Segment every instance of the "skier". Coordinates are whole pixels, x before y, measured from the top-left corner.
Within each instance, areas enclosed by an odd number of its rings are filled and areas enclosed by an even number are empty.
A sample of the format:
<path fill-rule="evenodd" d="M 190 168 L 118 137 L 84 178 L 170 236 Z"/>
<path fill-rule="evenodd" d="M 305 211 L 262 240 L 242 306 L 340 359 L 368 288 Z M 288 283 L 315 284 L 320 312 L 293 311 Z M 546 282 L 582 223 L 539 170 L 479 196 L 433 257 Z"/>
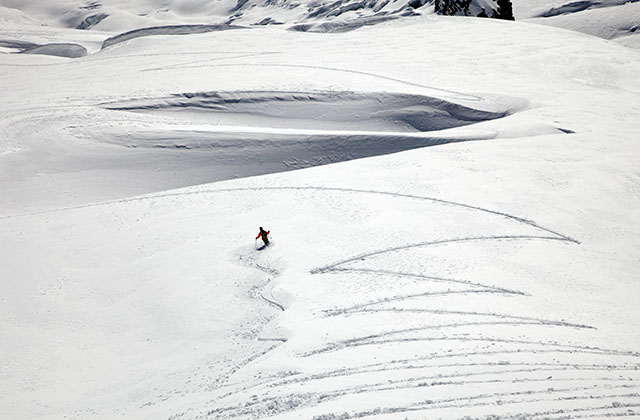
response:
<path fill-rule="evenodd" d="M 257 239 L 261 237 L 266 247 L 267 246 L 269 245 L 269 240 L 268 236 L 270 233 L 270 231 L 265 231 L 263 228 L 263 227 L 258 228 L 260 229 L 258 236 L 255 238 Z"/>

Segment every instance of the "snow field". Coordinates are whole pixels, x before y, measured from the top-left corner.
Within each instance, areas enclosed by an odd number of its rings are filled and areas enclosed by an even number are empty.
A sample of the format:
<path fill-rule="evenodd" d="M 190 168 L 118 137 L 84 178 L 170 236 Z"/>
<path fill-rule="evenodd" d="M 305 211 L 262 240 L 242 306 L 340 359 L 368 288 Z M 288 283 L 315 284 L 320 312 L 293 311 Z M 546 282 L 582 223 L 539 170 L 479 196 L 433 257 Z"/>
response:
<path fill-rule="evenodd" d="M 422 18 L 382 24 L 343 34 L 311 34 L 264 28 L 184 36 L 153 36 L 129 40 L 78 60 L 3 54 L 2 134 L 0 243 L 8 244 L 0 255 L 0 322 L 1 340 L 0 406 L 9 418 L 306 418 L 572 418 L 638 416 L 638 222 L 638 56 L 630 50 L 588 36 L 541 26 L 448 18 Z M 507 116 L 430 132 L 406 123 L 406 111 L 390 116 L 372 100 L 382 92 L 397 106 L 410 95 L 454 108 L 431 110 L 440 121 L 459 118 L 460 107 Z M 361 159 L 334 152 L 373 136 L 388 142 L 443 139 L 454 143 Z M 273 246 L 257 252 L 252 241 L 260 224 L 272 232 Z M 305 127 L 329 97 L 340 111 Z M 318 145 L 313 155 L 291 160 L 289 144 Z M 377 155 L 396 150 L 378 143 Z M 233 100 L 211 102 L 212 92 Z M 138 109 L 107 109 L 114 104 Z"/>
<path fill-rule="evenodd" d="M 40 379 L 33 387 L 45 387 L 57 377 L 77 377 L 69 383 L 69 402 L 77 392 L 71 384 L 83 383 L 82 401 L 100 408 L 99 413 L 124 411 L 141 418 L 172 412 L 194 417 L 206 413 L 214 417 L 316 416 L 347 411 L 356 417 L 372 412 L 458 417 L 462 411 L 478 414 L 545 413 L 550 410 L 621 413 L 635 408 L 638 353 L 611 347 L 611 332 L 596 308 L 578 303 L 593 298 L 589 287 L 575 288 L 576 274 L 571 266 L 581 245 L 518 220 L 473 208 L 429 199 L 363 190 L 272 185 L 288 177 L 283 174 L 272 179 L 226 182 L 231 188 L 196 188 L 130 200 L 13 219 L 12 226 L 24 237 L 7 257 L 9 273 L 15 273 L 25 259 L 20 252 L 37 250 L 47 274 L 25 269 L 20 289 L 8 291 L 8 302 L 30 310 L 19 317 L 66 339 L 46 352 L 47 359 L 77 342 L 82 349 L 66 369 L 57 362 L 18 369 Z M 228 246 L 252 234 L 226 226 L 246 226 L 263 217 L 273 221 L 267 228 L 279 232 L 273 246 L 259 253 L 249 245 L 234 249 Z M 47 321 L 43 314 L 59 312 L 63 303 L 65 311 L 96 314 L 79 324 L 58 315 Z M 38 236 L 44 223 L 65 236 L 44 244 Z M 57 340 L 41 334 L 32 347 L 41 348 Z M 120 375 L 97 375 L 92 360 L 100 360 L 101 368 Z M 305 184 L 313 181 L 322 167 L 296 181 Z M 22 345 L 19 323 L 9 333 Z M 13 386 L 6 395 L 29 397 Z M 85 388 L 95 380 L 101 387 L 92 393 Z M 384 225 L 381 242 L 371 237 Z M 554 269 L 540 266 L 540 256 Z M 123 314 L 119 323 L 111 311 Z M 137 354 L 154 361 L 149 366 Z M 535 244 L 550 241 L 544 249 Z M 125 395 L 112 392 L 124 387 Z M 396 225 L 389 220 L 410 221 Z"/>
<path fill-rule="evenodd" d="M 155 112 L 128 112 L 104 110 L 105 105 L 134 99 L 150 101 L 197 92 L 302 92 L 334 92 L 337 103 L 349 92 L 368 94 L 390 92 L 391 96 L 420 95 L 460 104 L 470 108 L 511 114 L 503 124 L 489 121 L 452 132 L 425 133 L 422 145 L 466 139 L 482 139 L 558 133 L 560 129 L 574 131 L 594 116 L 587 107 L 620 100 L 620 112 L 635 112 L 624 95 L 603 97 L 599 103 L 580 101 L 584 87 L 634 83 L 625 70 L 630 61 L 619 57 L 604 66 L 597 58 L 605 52 L 586 49 L 579 58 L 571 52 L 575 45 L 590 45 L 591 38 L 571 34 L 571 43 L 547 47 L 553 41 L 543 37 L 545 33 L 569 36 L 565 31 L 526 25 L 526 35 L 495 47 L 495 39 L 510 39 L 511 26 L 500 22 L 472 22 L 459 18 L 427 19 L 405 26 L 406 35 L 401 40 L 393 37 L 395 24 L 384 24 L 345 34 L 333 34 L 331 40 L 320 34 L 298 34 L 270 28 L 197 35 L 137 38 L 81 60 L 54 62 L 30 67 L 46 57 L 6 56 L 7 84 L 28 93 L 33 80 L 47 80 L 46 84 L 39 83 L 30 108 L 37 109 L 37 114 L 27 114 L 19 96 L 3 97 L 5 127 L 16 134 L 9 136 L 5 148 L 18 151 L 6 155 L 8 201 L 18 213 L 40 206 L 32 197 L 42 197 L 42 202 L 69 205 L 218 180 L 304 167 L 362 155 L 362 150 L 342 155 L 335 150 L 353 144 L 348 136 L 326 133 L 311 156 L 298 153 L 292 160 L 280 159 L 277 152 L 260 166 L 233 154 L 233 148 L 215 147 L 230 144 L 255 144 L 255 139 L 276 133 L 284 139 L 297 141 L 298 148 L 319 132 L 305 132 L 306 121 L 269 118 L 256 134 L 245 114 L 179 111 L 164 116 Z M 97 187 L 61 191 L 39 191 L 35 176 L 58 180 L 61 184 L 74 186 L 74 171 L 82 170 L 86 183 Z M 537 104 L 560 100 L 559 109 L 570 109 L 569 115 L 550 122 Z M 451 50 L 445 41 L 455 34 L 465 45 L 477 39 L 478 49 L 464 53 Z M 24 161 L 28 148 L 37 152 L 48 165 L 37 170 Z M 403 139 L 391 136 L 380 147 L 380 152 L 400 150 L 392 144 L 399 141 L 415 142 L 415 136 L 402 134 Z M 398 53 L 394 61 L 380 56 L 379 50 L 393 47 Z M 212 147 L 219 153 L 186 153 L 184 148 Z M 503 74 L 504 91 L 496 96 L 494 74 Z M 353 114 L 342 126 L 352 130 L 363 122 Z M 505 61 L 509 50 L 517 51 L 526 50 L 525 56 Z M 533 92 L 526 87 L 535 81 L 548 88 Z M 124 170 L 129 173 L 126 183 L 115 182 Z M 545 39 L 546 44 L 524 42 L 529 37 Z M 454 91 L 458 85 L 467 92 L 493 92 L 479 95 Z M 30 146 L 15 143 L 24 136 L 30 137 Z M 431 42 L 432 46 L 421 57 L 415 54 Z M 152 165 L 153 180 L 141 175 Z M 48 121 L 46 131 L 39 131 L 38 121 Z M 258 48 L 265 38 L 275 40 L 264 48 Z M 327 130 L 330 120 L 314 126 Z M 223 125 L 235 115 L 232 129 Z M 148 145 L 170 150 L 148 150 Z M 237 138 L 240 131 L 250 142 Z M 21 174 L 18 183 L 11 174 Z M 489 24 L 493 32 L 480 28 Z M 460 62 L 477 71 L 471 73 Z M 127 150 L 112 145 L 128 145 Z M 568 82 L 570 87 L 557 93 Z M 217 48 L 211 52 L 213 39 Z"/>
<path fill-rule="evenodd" d="M 212 415 L 223 417 L 259 417 L 280 414 L 285 418 L 292 415 L 310 418 L 321 413 L 342 415 L 341 409 L 350 409 L 347 418 L 373 414 L 418 412 L 417 419 L 427 415 L 459 416 L 466 406 L 474 415 L 499 413 L 494 401 L 505 399 L 504 413 L 535 413 L 534 408 L 573 406 L 560 403 L 565 399 L 581 401 L 593 386 L 603 393 L 596 398 L 600 402 L 621 399 L 635 407 L 636 392 L 607 393 L 603 390 L 633 389 L 636 354 L 593 347 L 593 326 L 542 318 L 535 308 L 554 296 L 532 297 L 529 293 L 497 285 L 474 282 L 473 276 L 479 268 L 479 279 L 506 279 L 514 268 L 513 260 L 504 265 L 505 273 L 494 267 L 516 254 L 521 267 L 531 248 L 525 244 L 529 241 L 558 241 L 556 235 L 481 235 L 475 239 L 456 236 L 452 243 L 464 244 L 457 254 L 450 249 L 424 251 L 431 247 L 430 242 L 375 251 L 370 255 L 358 254 L 347 260 L 310 270 L 311 275 L 302 283 L 297 275 L 280 279 L 275 292 L 282 288 L 299 297 L 291 307 L 287 307 L 281 324 L 286 328 L 301 324 L 298 311 L 317 314 L 314 320 L 304 320 L 305 330 L 299 331 L 274 352 L 277 356 L 252 364 L 249 374 L 262 379 L 271 370 L 271 376 L 260 385 L 226 395 L 219 403 L 229 400 L 228 406 L 210 411 Z M 421 220 L 427 232 L 437 231 L 436 223 L 423 209 L 418 217 L 400 217 L 393 220 Z M 422 232 L 409 224 L 396 240 L 402 241 Z M 519 275 L 530 280 L 517 283 L 529 288 L 537 276 L 525 268 Z M 476 219 L 478 226 L 497 233 L 495 224 L 502 225 L 500 217 L 493 223 Z M 367 214 L 375 220 L 375 199 L 366 199 Z M 496 382 L 511 384 L 509 392 L 490 391 Z M 427 395 L 440 397 L 423 403 L 424 387 L 438 387 Z M 559 311 L 557 302 L 544 307 L 547 314 Z M 446 227 L 470 225 L 446 219 L 443 223 Z M 612 359 L 619 360 L 622 364 L 607 374 Z M 610 409 L 607 403 L 591 407 L 594 411 Z M 393 244 L 395 237 L 384 234 L 385 244 Z M 463 386 L 470 394 L 447 388 Z M 632 375 L 621 380 L 617 369 Z M 288 360 L 289 369 L 283 371 L 282 360 Z M 479 249 L 472 242 L 490 243 Z M 525 301 L 530 299 L 542 301 L 530 306 Z M 411 212 L 418 210 L 409 206 L 401 209 Z M 563 269 L 554 264 L 554 275 Z M 332 302 L 325 302 L 324 296 L 333 296 Z M 431 274 L 429 267 L 437 267 L 438 272 Z M 235 406 L 234 401 L 252 401 Z M 522 312 L 518 315 L 511 312 L 516 307 Z M 486 362 L 486 357 L 494 357 L 494 363 Z M 340 245 L 329 243 L 331 251 Z M 408 292 L 401 293 L 404 281 Z M 559 242 L 573 243 L 566 237 Z M 393 233 L 395 227 L 384 224 Z M 526 339 L 521 335 L 526 325 Z M 389 261 L 376 261 L 387 256 Z M 624 412 L 630 408 L 623 402 Z M 390 200 L 403 198 L 391 195 Z M 549 336 L 567 341 L 559 342 Z M 556 383 L 564 385 L 555 390 Z"/>

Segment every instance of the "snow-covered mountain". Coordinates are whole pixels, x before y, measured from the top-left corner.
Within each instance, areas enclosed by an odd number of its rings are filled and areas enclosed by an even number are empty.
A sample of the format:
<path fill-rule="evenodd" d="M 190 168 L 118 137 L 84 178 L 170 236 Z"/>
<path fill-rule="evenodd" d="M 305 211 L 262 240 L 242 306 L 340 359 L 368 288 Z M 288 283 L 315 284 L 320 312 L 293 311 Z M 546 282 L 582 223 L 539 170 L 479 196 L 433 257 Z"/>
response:
<path fill-rule="evenodd" d="M 127 32 L 146 27 L 185 25 L 270 25 L 279 24 L 305 31 L 333 32 L 349 30 L 365 25 L 375 24 L 400 17 L 415 16 L 434 13 L 434 0 L 229 0 L 155 1 L 149 0 L 100 2 L 96 0 L 70 0 L 51 2 L 43 2 L 39 0 L 0 0 L 0 22 L 11 24 L 21 23 L 106 31 Z M 518 0 L 512 3 L 515 18 L 569 29 L 608 39 L 614 39 L 621 44 L 635 48 L 639 48 L 640 2 L 633 0 L 566 1 L 562 0 Z M 499 2 L 495 0 L 458 0 L 454 9 L 461 16 L 478 16 L 483 12 L 492 17 L 499 8 Z M 74 50 L 73 55 L 78 56 L 78 52 Z"/>
<path fill-rule="evenodd" d="M 379 19 L 417 14 L 416 9 L 424 9 L 429 13 L 433 13 L 433 0 L 257 0 L 194 0 L 186 2 L 182 0 L 164 1 L 145 0 L 136 2 L 121 0 L 102 2 L 95 0 L 69 0 L 44 3 L 40 0 L 1 0 L 0 5 L 5 8 L 4 15 L 7 20 L 39 21 L 51 25 L 71 28 L 116 31 L 126 31 L 146 26 L 186 24 L 223 24 L 258 25 L 308 23 L 321 21 L 340 22 L 346 20 L 373 18 Z M 495 0 L 473 0 L 468 7 L 474 17 L 484 8 L 489 14 L 497 8 Z"/>
<path fill-rule="evenodd" d="M 640 125 L 640 57 L 634 49 L 578 32 L 537 24 L 542 11 L 517 22 L 434 15 L 425 8 L 376 23 L 359 11 L 280 25 L 250 25 L 260 6 L 250 8 L 237 24 L 220 24 L 228 11 L 210 20 L 198 7 L 222 10 L 221 2 L 157 2 L 145 17 L 133 2 L 90 4 L 2 0 L 0 40 L 0 419 L 130 419 L 564 419 L 638 417 L 640 410 L 640 240 Z M 107 7 L 111 15 L 87 30 L 73 27 Z M 271 231 L 271 245 L 260 250 L 256 239 L 259 225 Z M 548 11 L 562 4 L 538 2 Z"/>

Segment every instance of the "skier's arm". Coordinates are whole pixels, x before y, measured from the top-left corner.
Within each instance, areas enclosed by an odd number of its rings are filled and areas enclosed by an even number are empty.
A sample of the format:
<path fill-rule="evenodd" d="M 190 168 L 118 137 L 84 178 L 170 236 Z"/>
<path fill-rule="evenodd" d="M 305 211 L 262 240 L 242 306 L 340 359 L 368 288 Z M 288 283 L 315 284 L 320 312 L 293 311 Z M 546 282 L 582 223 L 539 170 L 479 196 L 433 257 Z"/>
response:
<path fill-rule="evenodd" d="M 256 239 L 260 238 L 261 234 L 260 232 L 257 237 L 254 239 Z"/>

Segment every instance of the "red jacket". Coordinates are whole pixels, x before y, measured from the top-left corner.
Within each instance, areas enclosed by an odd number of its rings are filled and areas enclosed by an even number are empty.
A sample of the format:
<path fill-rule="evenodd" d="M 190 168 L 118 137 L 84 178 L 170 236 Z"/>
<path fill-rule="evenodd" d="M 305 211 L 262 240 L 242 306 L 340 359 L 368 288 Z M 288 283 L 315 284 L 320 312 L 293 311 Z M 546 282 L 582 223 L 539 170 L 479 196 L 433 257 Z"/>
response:
<path fill-rule="evenodd" d="M 264 240 L 265 238 L 266 240 L 266 236 L 271 233 L 269 232 L 271 231 L 261 231 L 256 238 L 257 239 L 261 237 L 262 235 Z"/>

